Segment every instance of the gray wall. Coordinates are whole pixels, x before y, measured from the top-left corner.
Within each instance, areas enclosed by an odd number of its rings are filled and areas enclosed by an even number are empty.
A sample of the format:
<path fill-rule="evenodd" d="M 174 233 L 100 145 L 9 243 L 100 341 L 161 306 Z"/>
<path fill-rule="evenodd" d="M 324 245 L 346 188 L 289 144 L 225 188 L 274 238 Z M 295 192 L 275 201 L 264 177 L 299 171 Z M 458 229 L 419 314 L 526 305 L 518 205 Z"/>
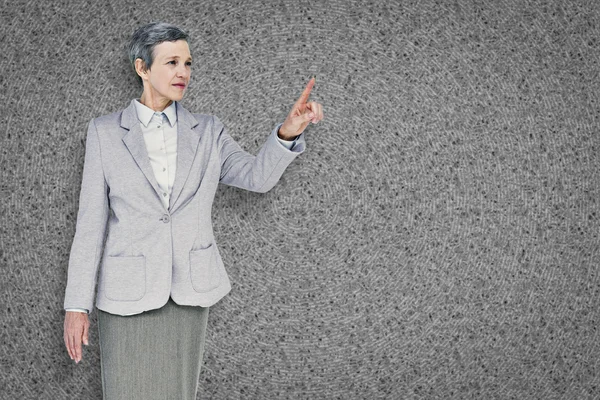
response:
<path fill-rule="evenodd" d="M 600 397 L 599 278 L 599 62 L 600 4 L 595 1 L 329 1 L 236 2 L 160 1 L 86 1 L 63 2 L 4 1 L 0 14 L 1 185 L 2 197 L 0 300 L 2 314 L 0 380 L 3 398 L 52 399 L 101 398 L 101 388 L 96 313 L 92 313 L 91 342 L 78 366 L 69 359 L 62 339 L 63 300 L 69 251 L 74 231 L 83 164 L 86 125 L 91 118 L 122 109 L 139 94 L 123 48 L 135 27 L 153 20 L 169 21 L 189 30 L 195 63 L 191 87 L 183 103 L 190 111 L 216 114 L 245 149 L 255 153 L 274 125 L 282 121 L 312 74 L 318 76 L 311 98 L 324 104 L 325 120 L 307 128 L 307 151 L 292 163 L 277 186 L 265 195 L 220 185 L 213 208 L 215 232 L 233 285 L 232 293 L 212 308 L 199 397 L 207 399 L 358 399 L 389 398 L 582 399 Z"/>

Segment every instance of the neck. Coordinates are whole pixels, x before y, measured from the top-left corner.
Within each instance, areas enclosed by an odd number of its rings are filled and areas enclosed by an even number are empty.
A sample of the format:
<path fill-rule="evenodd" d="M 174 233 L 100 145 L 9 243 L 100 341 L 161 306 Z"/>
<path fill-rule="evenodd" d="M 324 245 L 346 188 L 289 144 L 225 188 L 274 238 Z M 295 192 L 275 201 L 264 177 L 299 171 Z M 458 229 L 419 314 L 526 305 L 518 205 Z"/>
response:
<path fill-rule="evenodd" d="M 160 96 L 153 95 L 151 91 L 144 90 L 139 100 L 141 104 L 143 104 L 148 107 L 157 112 L 162 111 L 169 106 L 170 106 L 173 100 Z"/>

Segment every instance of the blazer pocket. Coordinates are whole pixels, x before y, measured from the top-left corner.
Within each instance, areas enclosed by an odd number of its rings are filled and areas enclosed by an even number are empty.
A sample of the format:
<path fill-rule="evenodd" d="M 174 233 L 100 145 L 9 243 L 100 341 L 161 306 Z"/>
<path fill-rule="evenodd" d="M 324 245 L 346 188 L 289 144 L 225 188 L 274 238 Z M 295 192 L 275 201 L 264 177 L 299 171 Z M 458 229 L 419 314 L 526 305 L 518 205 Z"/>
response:
<path fill-rule="evenodd" d="M 111 300 L 120 301 L 133 301 L 140 300 L 144 295 L 146 291 L 146 277 L 145 256 L 107 256 L 104 266 L 104 286 L 105 296 Z"/>
<path fill-rule="evenodd" d="M 190 266 L 190 277 L 193 288 L 196 292 L 208 292 L 218 287 L 220 279 L 214 243 L 212 243 L 207 247 L 202 249 L 192 250 L 189 252 Z"/>

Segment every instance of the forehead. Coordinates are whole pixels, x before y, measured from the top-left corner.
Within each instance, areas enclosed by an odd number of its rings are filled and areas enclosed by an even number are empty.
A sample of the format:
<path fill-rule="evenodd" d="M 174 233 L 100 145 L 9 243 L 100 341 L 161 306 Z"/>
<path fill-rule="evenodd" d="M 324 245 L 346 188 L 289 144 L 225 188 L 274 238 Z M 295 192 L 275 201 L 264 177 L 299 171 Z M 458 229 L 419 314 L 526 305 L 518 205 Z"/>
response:
<path fill-rule="evenodd" d="M 166 41 L 159 44 L 154 47 L 154 57 L 159 58 L 178 57 L 187 59 L 191 57 L 187 41 L 183 40 L 178 40 L 176 41 Z"/>

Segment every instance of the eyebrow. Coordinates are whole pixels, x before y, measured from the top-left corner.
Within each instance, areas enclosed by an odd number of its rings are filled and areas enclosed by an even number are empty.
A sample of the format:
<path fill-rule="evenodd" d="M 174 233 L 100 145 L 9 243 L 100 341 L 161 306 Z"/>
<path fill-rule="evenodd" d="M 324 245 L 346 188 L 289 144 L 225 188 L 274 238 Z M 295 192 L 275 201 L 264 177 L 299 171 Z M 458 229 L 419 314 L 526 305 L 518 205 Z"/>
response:
<path fill-rule="evenodd" d="M 178 56 L 169 56 L 164 59 L 167 60 L 175 58 L 181 58 Z M 191 56 L 186 60 L 192 61 L 192 57 Z"/>

